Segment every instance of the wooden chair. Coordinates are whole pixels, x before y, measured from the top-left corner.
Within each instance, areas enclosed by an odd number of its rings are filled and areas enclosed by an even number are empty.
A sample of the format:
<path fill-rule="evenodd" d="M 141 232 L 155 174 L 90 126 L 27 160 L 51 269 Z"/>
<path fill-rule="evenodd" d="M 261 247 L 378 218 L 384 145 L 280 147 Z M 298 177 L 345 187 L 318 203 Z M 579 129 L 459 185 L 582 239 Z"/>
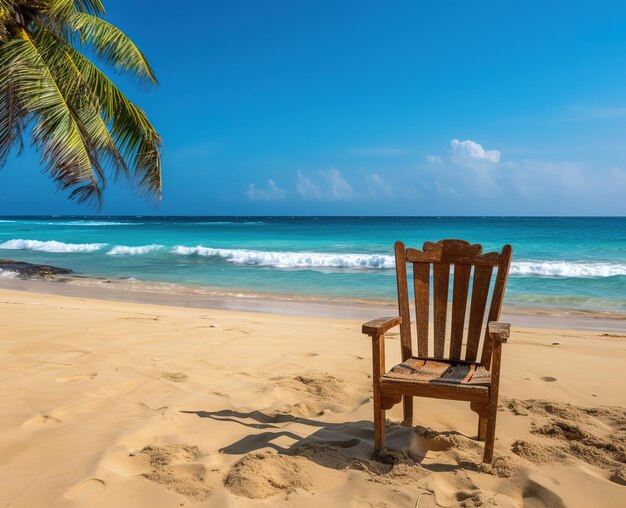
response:
<path fill-rule="evenodd" d="M 507 244 L 500 252 L 482 253 L 482 246 L 461 240 L 451 239 L 424 243 L 423 250 L 408 248 L 399 240 L 395 245 L 395 253 L 399 316 L 375 319 L 364 324 L 362 328 L 363 333 L 371 336 L 373 348 L 373 389 L 375 449 L 379 453 L 385 447 L 385 411 L 403 400 L 404 425 L 412 425 L 413 396 L 469 401 L 471 409 L 479 415 L 478 439 L 485 442 L 483 461 L 489 463 L 493 458 L 502 344 L 508 341 L 510 324 L 498 323 L 513 249 Z M 386 372 L 385 363 L 384 333 L 400 324 L 401 363 Z M 411 263 L 415 298 L 417 343 L 418 356 L 413 356 L 407 270 L 407 263 Z M 451 266 L 454 266 L 449 348 L 446 348 L 446 324 Z M 433 285 L 433 350 L 429 353 L 429 321 L 431 266 Z M 472 269 L 473 277 L 465 350 L 463 350 L 464 327 Z M 494 267 L 497 271 L 488 312 L 488 325 L 482 327 Z"/>

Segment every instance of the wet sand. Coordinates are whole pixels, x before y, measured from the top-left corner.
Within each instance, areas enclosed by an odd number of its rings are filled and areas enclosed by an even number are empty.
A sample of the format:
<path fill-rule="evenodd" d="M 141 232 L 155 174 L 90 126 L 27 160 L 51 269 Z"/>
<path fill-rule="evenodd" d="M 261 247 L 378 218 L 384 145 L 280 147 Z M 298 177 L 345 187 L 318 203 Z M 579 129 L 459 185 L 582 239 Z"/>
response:
<path fill-rule="evenodd" d="M 373 316 L 393 315 L 397 313 L 397 303 L 392 301 L 374 300 L 314 298 L 307 296 L 263 294 L 230 291 L 219 288 L 193 287 L 176 284 L 143 282 L 132 279 L 98 278 L 73 275 L 64 277 L 57 276 L 41 279 L 0 278 L 0 288 L 72 297 L 101 299 L 113 301 L 179 306 L 183 307 L 257 312 L 284 315 L 339 318 L 368 320 Z M 626 315 L 618 313 L 554 308 L 542 308 L 504 305 L 501 319 L 527 327 L 609 331 L 626 333 Z"/>

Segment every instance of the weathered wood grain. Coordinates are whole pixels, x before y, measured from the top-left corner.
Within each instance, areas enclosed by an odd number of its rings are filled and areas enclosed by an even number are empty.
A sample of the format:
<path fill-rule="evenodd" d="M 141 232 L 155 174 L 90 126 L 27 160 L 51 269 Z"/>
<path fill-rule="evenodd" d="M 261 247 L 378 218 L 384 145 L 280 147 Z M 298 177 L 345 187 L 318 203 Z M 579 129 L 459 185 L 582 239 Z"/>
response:
<path fill-rule="evenodd" d="M 403 360 L 411 356 L 412 352 L 411 332 L 410 325 L 411 321 L 407 281 L 406 264 L 405 247 L 403 243 L 399 241 L 395 245 L 396 278 L 397 282 L 398 304 L 399 314 L 402 319 L 400 326 L 401 346 L 401 356 Z"/>
<path fill-rule="evenodd" d="M 465 358 L 468 362 L 476 359 L 482 331 L 482 327 L 493 268 L 490 266 L 478 266 L 474 268 L 474 274 L 471 301 Z"/>
<path fill-rule="evenodd" d="M 454 271 L 453 294 L 451 325 L 450 351 L 449 356 L 452 359 L 461 359 L 461 354 L 465 319 L 471 270 L 471 265 L 454 265 Z"/>
<path fill-rule="evenodd" d="M 430 295 L 430 265 L 425 263 L 414 263 L 413 268 L 414 286 L 416 313 L 417 348 L 419 356 L 428 356 L 428 335 L 429 317 Z"/>
<path fill-rule="evenodd" d="M 393 316 L 389 317 L 383 317 L 374 319 L 367 322 L 362 325 L 362 333 L 372 336 L 375 335 L 382 335 L 390 329 L 396 326 L 401 323 L 401 317 L 397 316 Z"/>
<path fill-rule="evenodd" d="M 448 297 L 450 273 L 450 264 L 435 264 L 433 268 L 433 307 L 434 337 L 434 356 L 437 358 L 443 358 L 444 354 L 446 325 L 448 301 Z"/>
<path fill-rule="evenodd" d="M 490 462 L 493 456 L 502 344 L 506 342 L 510 333 L 509 325 L 498 323 L 511 261 L 512 249 L 508 244 L 499 252 L 483 253 L 480 245 L 454 239 L 435 242 L 425 242 L 422 250 L 407 248 L 399 240 L 395 245 L 396 272 L 399 316 L 375 319 L 363 325 L 362 332 L 372 336 L 375 446 L 377 453 L 385 446 L 385 411 L 403 400 L 404 424 L 412 425 L 413 396 L 470 401 L 472 410 L 479 414 L 478 438 L 485 441 L 484 462 Z M 400 329 L 402 363 L 385 372 L 384 333 L 399 323 Z M 411 322 L 406 264 L 413 263 L 413 281 L 415 298 L 418 357 L 412 356 Z M 454 265 L 449 353 L 446 357 L 445 340 L 451 265 Z M 428 356 L 431 272 L 432 264 L 433 308 L 433 357 Z M 465 354 L 462 359 L 463 337 L 470 283 L 472 287 Z M 486 326 L 483 322 L 494 268 L 497 269 Z M 476 361 L 483 336 L 481 360 Z"/>

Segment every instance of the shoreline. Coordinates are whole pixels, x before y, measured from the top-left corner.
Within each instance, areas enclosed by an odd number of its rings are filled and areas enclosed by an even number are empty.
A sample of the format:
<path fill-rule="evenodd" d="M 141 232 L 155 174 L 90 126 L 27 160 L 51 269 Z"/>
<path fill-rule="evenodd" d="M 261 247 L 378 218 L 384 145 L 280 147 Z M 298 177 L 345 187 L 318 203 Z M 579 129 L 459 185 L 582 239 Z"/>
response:
<path fill-rule="evenodd" d="M 385 315 L 393 315 L 397 313 L 395 302 L 305 297 L 291 295 L 247 293 L 220 289 L 210 290 L 192 290 L 186 286 L 162 283 L 129 282 L 125 279 L 102 278 L 72 276 L 60 278 L 53 277 L 40 279 L 0 278 L 0 288 L 17 291 L 110 301 L 194 308 L 237 311 L 292 316 L 366 320 Z M 549 307 L 541 308 L 504 304 L 501 320 L 520 327 L 583 330 L 615 332 L 626 332 L 626 316 L 614 313 Z"/>

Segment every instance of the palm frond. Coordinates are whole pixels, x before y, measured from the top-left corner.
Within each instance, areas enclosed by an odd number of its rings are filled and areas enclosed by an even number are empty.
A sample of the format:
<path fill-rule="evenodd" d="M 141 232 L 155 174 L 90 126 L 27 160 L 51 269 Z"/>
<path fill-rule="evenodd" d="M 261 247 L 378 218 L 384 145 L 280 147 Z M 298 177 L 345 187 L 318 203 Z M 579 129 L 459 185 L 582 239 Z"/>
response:
<path fill-rule="evenodd" d="M 100 0 L 74 0 L 75 7 L 79 12 L 83 12 L 96 15 L 101 14 L 105 14 L 105 8 Z"/>
<path fill-rule="evenodd" d="M 161 139 L 143 111 L 126 97 L 104 72 L 78 50 L 77 46 L 90 51 L 117 70 L 129 72 L 144 83 L 157 83 L 154 74 L 142 53 L 132 41 L 116 27 L 98 17 L 105 12 L 101 0 L 0 0 L 0 168 L 4 165 L 12 149 L 23 144 L 22 138 L 26 127 L 30 127 L 32 142 L 38 151 L 45 171 L 49 173 L 60 189 L 70 191 L 70 197 L 82 202 L 91 201 L 100 205 L 105 182 L 111 171 L 116 179 L 123 176 L 147 195 L 161 197 Z"/>
<path fill-rule="evenodd" d="M 87 130 L 64 96 L 31 37 L 22 29 L 17 37 L 0 46 L 0 68 L 9 70 L 8 74 L 3 73 L 0 77 L 0 88 L 13 85 L 17 99 L 33 120 L 32 139 L 40 154 L 43 164 L 60 189 L 71 190 L 70 196 L 81 202 L 92 201 L 99 205 L 101 198 L 101 185 L 97 178 L 103 176 L 98 161 L 91 156 Z"/>
<path fill-rule="evenodd" d="M 96 16 L 85 13 L 76 13 L 66 19 L 69 28 L 80 35 L 81 43 L 85 45 L 106 62 L 118 70 L 129 72 L 141 80 L 148 83 L 157 83 L 154 73 L 143 54 L 130 38 L 115 26 Z"/>
<path fill-rule="evenodd" d="M 90 84 L 77 65 L 71 53 L 76 53 L 74 49 L 63 39 L 41 26 L 36 35 L 34 42 L 51 73 L 59 84 L 62 93 L 85 127 L 92 150 L 92 156 L 101 168 L 113 167 L 116 178 L 122 175 L 128 176 L 128 168 L 102 116 L 103 106 L 101 100 L 95 94 Z"/>
<path fill-rule="evenodd" d="M 50 13 L 56 14 L 74 12 L 82 12 L 95 15 L 101 15 L 105 14 L 105 8 L 100 0 L 44 0 L 43 2 L 40 0 L 31 0 L 38 4 L 42 9 Z M 12 1 L 10 0 L 0 0 L 1 1 Z"/>
<path fill-rule="evenodd" d="M 13 0 L 0 0 L 0 43 L 8 41 L 9 35 L 9 30 L 7 29 L 7 25 L 10 21 L 13 15 Z"/>
<path fill-rule="evenodd" d="M 20 154 L 23 148 L 22 136 L 24 121 L 26 114 L 19 100 L 17 93 L 15 83 L 7 75 L 8 70 L 0 66 L 0 75 L 4 75 L 5 79 L 0 78 L 0 168 L 4 165 L 13 147 L 18 143 Z"/>
<path fill-rule="evenodd" d="M 129 100 L 109 78 L 92 62 L 83 55 L 68 45 L 66 51 L 89 89 L 99 103 L 105 124 L 110 125 L 111 135 L 128 166 L 134 169 L 134 179 L 139 188 L 147 194 L 161 196 L 161 161 L 159 153 L 161 138 L 147 117 L 144 111 Z"/>

